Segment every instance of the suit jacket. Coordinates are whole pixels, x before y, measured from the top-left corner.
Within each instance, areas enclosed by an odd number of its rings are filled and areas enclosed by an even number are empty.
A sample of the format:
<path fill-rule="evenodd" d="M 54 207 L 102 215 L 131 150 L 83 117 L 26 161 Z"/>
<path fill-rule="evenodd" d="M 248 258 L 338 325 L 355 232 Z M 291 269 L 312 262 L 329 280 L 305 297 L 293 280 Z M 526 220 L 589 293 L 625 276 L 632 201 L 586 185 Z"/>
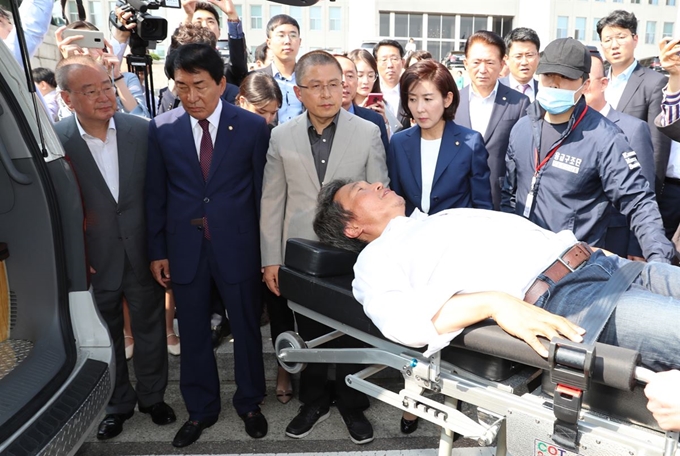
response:
<path fill-rule="evenodd" d="M 498 84 L 494 105 L 487 129 L 483 134 L 484 142 L 488 155 L 488 163 L 490 171 L 490 182 L 494 210 L 500 210 L 501 190 L 506 169 L 505 164 L 505 158 L 508 146 L 510 133 L 517 120 L 526 114 L 526 109 L 529 105 L 529 98 L 522 94 L 502 84 Z M 460 100 L 455 119 L 457 124 L 467 128 L 472 128 L 469 107 L 471 86 L 469 85 L 460 91 Z"/>
<path fill-rule="evenodd" d="M 498 81 L 506 86 L 511 88 L 512 89 L 517 91 L 517 90 L 511 87 L 510 86 L 510 81 L 509 76 L 505 76 L 505 77 L 499 79 Z M 538 80 L 534 79 L 532 79 L 534 94 L 538 93 L 539 83 L 538 85 Z M 522 93 L 520 92 L 518 90 L 518 93 Z"/>
<path fill-rule="evenodd" d="M 657 129 L 671 140 L 680 142 L 680 121 L 676 121 L 671 124 L 664 126 L 662 119 L 663 113 L 660 113 L 655 120 L 655 125 Z M 676 248 L 676 250 L 680 251 L 680 228 L 679 226 L 672 238 L 672 240 Z M 670 155 L 670 149 L 669 152 Z"/>
<path fill-rule="evenodd" d="M 168 258 L 173 282 L 188 284 L 195 277 L 202 249 L 203 233 L 192 221 L 206 216 L 211 234 L 211 242 L 222 278 L 228 283 L 239 283 L 260 274 L 259 255 L 258 207 L 261 190 L 262 177 L 270 131 L 262 117 L 224 102 L 223 104 L 207 183 L 203 178 L 192 133 L 189 115 L 180 107 L 155 118 L 149 125 L 149 146 L 146 185 L 147 217 L 150 261 Z"/>
<path fill-rule="evenodd" d="M 360 107 L 354 104 L 354 114 L 361 118 L 377 125 L 380 130 L 380 134 L 385 150 L 387 151 L 389 144 L 389 139 L 384 119 L 381 115 L 371 109 Z"/>
<path fill-rule="evenodd" d="M 147 159 L 147 145 L 148 119 L 122 113 L 114 113 L 118 152 L 119 174 L 119 195 L 116 203 L 87 145 L 80 135 L 73 115 L 53 125 L 58 135 L 77 176 L 81 190 L 86 220 L 86 243 L 89 263 L 97 272 L 91 276 L 93 287 L 100 290 L 116 290 L 121 286 L 126 255 L 139 281 L 153 281 L 149 268 L 147 249 L 144 203 L 144 184 Z"/>
<path fill-rule="evenodd" d="M 308 132 L 308 115 L 305 113 L 275 128 L 272 132 L 265 168 L 262 201 L 262 215 L 260 225 L 262 257 L 262 266 L 279 265 L 283 263 L 285 244 L 288 238 L 299 237 L 314 240 L 318 239 L 312 228 L 318 194 L 321 187 L 312 155 Z M 324 183 L 340 178 L 389 184 L 384 150 L 380 137 L 379 130 L 375 125 L 341 109 L 339 115 L 327 168 L 324 178 Z"/>
<path fill-rule="evenodd" d="M 618 111 L 631 115 L 648 123 L 651 133 L 654 151 L 657 193 L 661 189 L 664 181 L 670 153 L 670 139 L 655 128 L 654 120 L 661 111 L 662 91 L 667 82 L 667 78 L 656 71 L 643 67 L 638 63 L 631 75 L 625 87 L 618 105 L 613 107 Z"/>
<path fill-rule="evenodd" d="M 486 209 L 492 209 L 491 193 L 487 160 L 488 154 L 484 146 L 482 137 L 478 132 L 458 125 L 451 121 L 446 123 L 437 160 L 430 196 L 430 207 L 428 213 L 433 214 L 446 209 L 472 207 Z M 421 129 L 418 125 L 405 130 L 394 134 L 388 149 L 387 160 L 391 188 L 406 200 L 406 214 L 409 215 L 416 207 L 422 211 Z"/>

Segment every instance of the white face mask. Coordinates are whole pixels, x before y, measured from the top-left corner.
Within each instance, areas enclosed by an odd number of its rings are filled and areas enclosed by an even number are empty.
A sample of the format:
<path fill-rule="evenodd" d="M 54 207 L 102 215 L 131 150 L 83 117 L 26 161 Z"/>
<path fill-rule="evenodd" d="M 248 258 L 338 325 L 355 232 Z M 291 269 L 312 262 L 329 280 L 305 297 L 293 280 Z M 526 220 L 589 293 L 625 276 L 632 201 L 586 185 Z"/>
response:
<path fill-rule="evenodd" d="M 584 85 L 585 81 L 580 87 L 575 90 L 560 89 L 541 86 L 536 95 L 536 101 L 549 113 L 555 115 L 563 113 L 575 105 L 578 100 L 575 98 L 576 94 Z"/>

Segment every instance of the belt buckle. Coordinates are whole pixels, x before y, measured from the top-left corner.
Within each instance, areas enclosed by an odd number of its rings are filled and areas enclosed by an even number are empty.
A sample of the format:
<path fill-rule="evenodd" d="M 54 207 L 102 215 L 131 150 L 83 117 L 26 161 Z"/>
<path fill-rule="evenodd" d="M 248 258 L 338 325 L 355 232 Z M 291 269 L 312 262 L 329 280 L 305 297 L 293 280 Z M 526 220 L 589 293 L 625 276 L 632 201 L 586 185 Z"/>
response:
<path fill-rule="evenodd" d="M 575 270 L 576 269 L 572 268 L 561 256 L 557 258 L 557 262 L 558 261 L 564 265 L 570 272 L 574 272 Z"/>

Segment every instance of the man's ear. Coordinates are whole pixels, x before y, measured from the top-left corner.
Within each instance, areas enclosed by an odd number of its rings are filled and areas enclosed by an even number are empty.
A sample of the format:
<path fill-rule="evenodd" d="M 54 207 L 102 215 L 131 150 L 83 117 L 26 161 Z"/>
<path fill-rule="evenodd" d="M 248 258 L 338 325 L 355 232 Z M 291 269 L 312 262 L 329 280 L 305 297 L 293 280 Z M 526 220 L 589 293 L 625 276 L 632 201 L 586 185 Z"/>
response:
<path fill-rule="evenodd" d="M 358 226 L 350 222 L 345 227 L 343 231 L 344 234 L 347 238 L 354 239 L 358 238 L 363 232 L 363 229 L 362 229 Z"/>
<path fill-rule="evenodd" d="M 71 95 L 68 91 L 64 90 L 60 90 L 60 95 L 65 104 L 70 108 L 72 108 L 71 103 Z"/>
<path fill-rule="evenodd" d="M 294 87 L 293 85 L 294 92 L 299 101 L 301 102 L 303 101 L 301 95 L 301 90 L 296 84 Z"/>

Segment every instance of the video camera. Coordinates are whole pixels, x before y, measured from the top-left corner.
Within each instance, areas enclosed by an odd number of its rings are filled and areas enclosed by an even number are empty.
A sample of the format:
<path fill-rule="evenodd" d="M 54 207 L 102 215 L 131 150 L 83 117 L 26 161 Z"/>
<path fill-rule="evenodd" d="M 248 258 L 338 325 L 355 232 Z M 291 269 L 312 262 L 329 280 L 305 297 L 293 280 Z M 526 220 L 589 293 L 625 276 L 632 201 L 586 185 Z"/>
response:
<path fill-rule="evenodd" d="M 128 21 L 136 23 L 134 31 L 138 38 L 146 42 L 153 41 L 163 41 L 167 36 L 167 21 L 165 18 L 154 16 L 147 12 L 150 9 L 158 9 L 162 7 L 180 8 L 180 0 L 118 0 L 116 6 L 122 9 L 126 12 L 131 12 L 134 16 Z M 123 31 L 127 30 L 123 25 L 118 22 L 114 12 L 111 13 L 111 22 L 118 28 Z"/>

